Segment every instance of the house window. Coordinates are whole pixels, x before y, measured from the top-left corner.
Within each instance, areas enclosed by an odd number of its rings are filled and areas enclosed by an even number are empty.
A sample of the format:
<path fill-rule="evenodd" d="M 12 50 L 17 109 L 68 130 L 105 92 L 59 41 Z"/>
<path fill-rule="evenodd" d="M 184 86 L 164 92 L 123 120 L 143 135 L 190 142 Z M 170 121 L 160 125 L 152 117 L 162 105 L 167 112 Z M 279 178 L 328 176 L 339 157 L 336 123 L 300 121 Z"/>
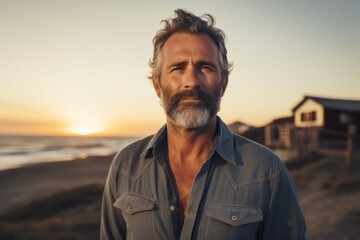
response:
<path fill-rule="evenodd" d="M 316 121 L 316 113 L 317 112 L 313 111 L 309 113 L 310 116 L 310 120 L 308 121 Z"/>
<path fill-rule="evenodd" d="M 316 111 L 311 111 L 313 112 L 309 112 L 301 113 L 301 121 L 304 122 L 312 122 L 316 121 L 317 118 Z"/>
<path fill-rule="evenodd" d="M 354 123 L 355 121 L 354 117 L 347 113 L 340 113 L 340 123 L 343 124 L 347 124 Z"/>
<path fill-rule="evenodd" d="M 304 122 L 306 121 L 306 113 L 301 113 L 301 121 Z"/>

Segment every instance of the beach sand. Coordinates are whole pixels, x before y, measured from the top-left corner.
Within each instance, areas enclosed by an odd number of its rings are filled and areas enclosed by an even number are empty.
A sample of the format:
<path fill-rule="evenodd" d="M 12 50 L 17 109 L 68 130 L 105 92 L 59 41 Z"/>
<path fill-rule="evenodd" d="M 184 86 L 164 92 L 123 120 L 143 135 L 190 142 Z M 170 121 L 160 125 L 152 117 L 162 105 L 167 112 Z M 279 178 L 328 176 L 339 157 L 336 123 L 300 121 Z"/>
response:
<path fill-rule="evenodd" d="M 46 197 L 58 192 L 75 188 L 80 186 L 92 184 L 104 184 L 112 160 L 114 155 L 106 156 L 90 157 L 83 159 L 67 161 L 40 163 L 29 165 L 23 167 L 0 171 L 0 197 L 1 201 L 0 208 L 0 215 L 6 212 L 20 207 L 34 200 Z"/>
<path fill-rule="evenodd" d="M 339 185 L 341 175 L 337 174 L 339 171 L 337 165 L 331 167 L 321 166 L 299 169 L 293 172 L 295 182 L 298 186 L 300 201 L 307 223 L 307 239 L 356 239 L 360 234 L 359 223 L 360 225 L 360 211 L 359 170 L 359 163 L 355 174 L 355 181 L 348 183 L 344 180 L 342 185 Z M 104 157 L 90 157 L 86 159 L 60 162 L 41 163 L 15 169 L 0 171 L 0 198 L 2 202 L 0 205 L 0 215 L 11 210 L 17 209 L 27 204 L 36 199 L 42 199 L 46 197 L 65 190 L 70 190 L 80 186 L 87 186 L 91 184 L 98 184 L 102 188 L 106 178 L 113 156 L 108 156 Z M 95 225 L 90 225 L 90 228 L 96 228 L 94 234 L 97 238 L 98 232 L 100 209 L 100 195 L 99 202 L 92 209 L 96 209 Z M 79 206 L 73 211 L 79 213 L 80 206 Z M 62 226 L 65 224 L 62 220 L 58 225 Z M 28 231 L 31 231 L 31 225 L 28 225 Z M 44 225 L 33 225 L 40 228 Z M 9 225 L 11 230 L 14 225 Z M 69 212 L 70 218 L 73 213 Z M 325 163 L 330 161 L 325 159 Z M 23 225 L 18 228 L 24 228 Z"/>

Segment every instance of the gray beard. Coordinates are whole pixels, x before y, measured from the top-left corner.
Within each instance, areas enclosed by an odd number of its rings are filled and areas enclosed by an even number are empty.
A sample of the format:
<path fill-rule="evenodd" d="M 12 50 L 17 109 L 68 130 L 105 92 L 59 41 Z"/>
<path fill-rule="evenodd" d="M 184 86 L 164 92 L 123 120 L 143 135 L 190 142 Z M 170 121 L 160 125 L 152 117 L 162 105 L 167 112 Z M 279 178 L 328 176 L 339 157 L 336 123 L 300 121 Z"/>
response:
<path fill-rule="evenodd" d="M 206 106 L 202 105 L 187 104 L 183 106 L 179 106 L 175 109 L 168 109 L 168 105 L 164 100 L 165 98 L 162 92 L 161 100 L 161 104 L 166 114 L 176 126 L 189 130 L 194 129 L 200 128 L 210 123 L 213 117 L 216 115 L 220 108 L 220 101 L 221 99 L 219 95 L 215 100 L 215 104 L 212 109 L 208 109 Z"/>
<path fill-rule="evenodd" d="M 192 130 L 200 128 L 208 125 L 218 112 L 220 108 L 220 103 L 221 99 L 220 92 L 220 87 L 219 90 L 212 96 L 200 90 L 201 89 L 183 91 L 176 94 L 172 98 L 167 99 L 168 94 L 166 94 L 166 90 L 161 89 L 161 104 L 168 118 L 177 126 L 184 129 L 188 130 Z M 195 97 L 201 100 L 197 103 L 193 103 L 181 102 L 181 99 L 185 97 Z"/>
<path fill-rule="evenodd" d="M 186 129 L 190 130 L 191 129 L 196 129 L 204 126 L 210 123 L 211 119 L 214 116 L 210 116 L 210 111 L 207 109 L 202 107 L 196 106 L 190 106 L 186 109 L 175 109 L 177 110 L 171 112 L 169 116 L 176 126 Z"/>

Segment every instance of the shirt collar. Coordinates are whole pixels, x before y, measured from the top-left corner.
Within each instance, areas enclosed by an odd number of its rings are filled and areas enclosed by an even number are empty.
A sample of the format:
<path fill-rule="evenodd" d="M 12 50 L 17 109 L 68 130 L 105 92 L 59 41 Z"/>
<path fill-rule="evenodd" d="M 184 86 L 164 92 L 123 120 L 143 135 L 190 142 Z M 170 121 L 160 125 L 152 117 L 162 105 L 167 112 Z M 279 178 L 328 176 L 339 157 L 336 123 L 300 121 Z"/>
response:
<path fill-rule="evenodd" d="M 140 155 L 146 158 L 150 158 L 154 156 L 157 156 L 161 151 L 165 149 L 164 147 L 166 143 L 167 135 L 167 129 L 166 124 L 162 126 L 155 135 L 154 134 L 150 141 L 147 145 L 144 150 Z"/>
<path fill-rule="evenodd" d="M 218 153 L 220 156 L 222 158 L 228 162 L 232 164 L 236 165 L 236 163 L 234 151 L 233 138 L 233 134 L 225 123 L 218 116 L 217 121 L 217 129 L 214 144 L 214 151 Z"/>
<path fill-rule="evenodd" d="M 218 116 L 217 121 L 216 134 L 214 140 L 214 151 L 218 153 L 220 157 L 230 163 L 235 165 L 236 163 L 234 152 L 233 139 L 233 134 L 224 122 Z M 167 136 L 167 128 L 165 123 L 159 130 L 152 138 L 144 150 L 140 155 L 146 158 L 150 158 L 151 157 L 156 156 L 160 153 L 165 150 L 164 146 L 166 146 Z"/>

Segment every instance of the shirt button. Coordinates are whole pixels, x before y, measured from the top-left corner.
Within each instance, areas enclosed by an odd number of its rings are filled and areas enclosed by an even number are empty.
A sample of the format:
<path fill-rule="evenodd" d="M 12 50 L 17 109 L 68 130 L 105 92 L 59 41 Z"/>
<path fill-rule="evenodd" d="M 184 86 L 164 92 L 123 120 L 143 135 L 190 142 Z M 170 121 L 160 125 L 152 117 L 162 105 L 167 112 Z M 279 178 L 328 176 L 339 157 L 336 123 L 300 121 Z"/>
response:
<path fill-rule="evenodd" d="M 173 211 L 172 212 L 176 210 L 174 209 L 176 209 L 174 205 L 171 205 L 169 209 L 171 210 L 169 211 Z"/>
<path fill-rule="evenodd" d="M 232 217 L 231 215 L 231 220 L 235 221 L 239 218 L 235 215 L 233 215 Z"/>

